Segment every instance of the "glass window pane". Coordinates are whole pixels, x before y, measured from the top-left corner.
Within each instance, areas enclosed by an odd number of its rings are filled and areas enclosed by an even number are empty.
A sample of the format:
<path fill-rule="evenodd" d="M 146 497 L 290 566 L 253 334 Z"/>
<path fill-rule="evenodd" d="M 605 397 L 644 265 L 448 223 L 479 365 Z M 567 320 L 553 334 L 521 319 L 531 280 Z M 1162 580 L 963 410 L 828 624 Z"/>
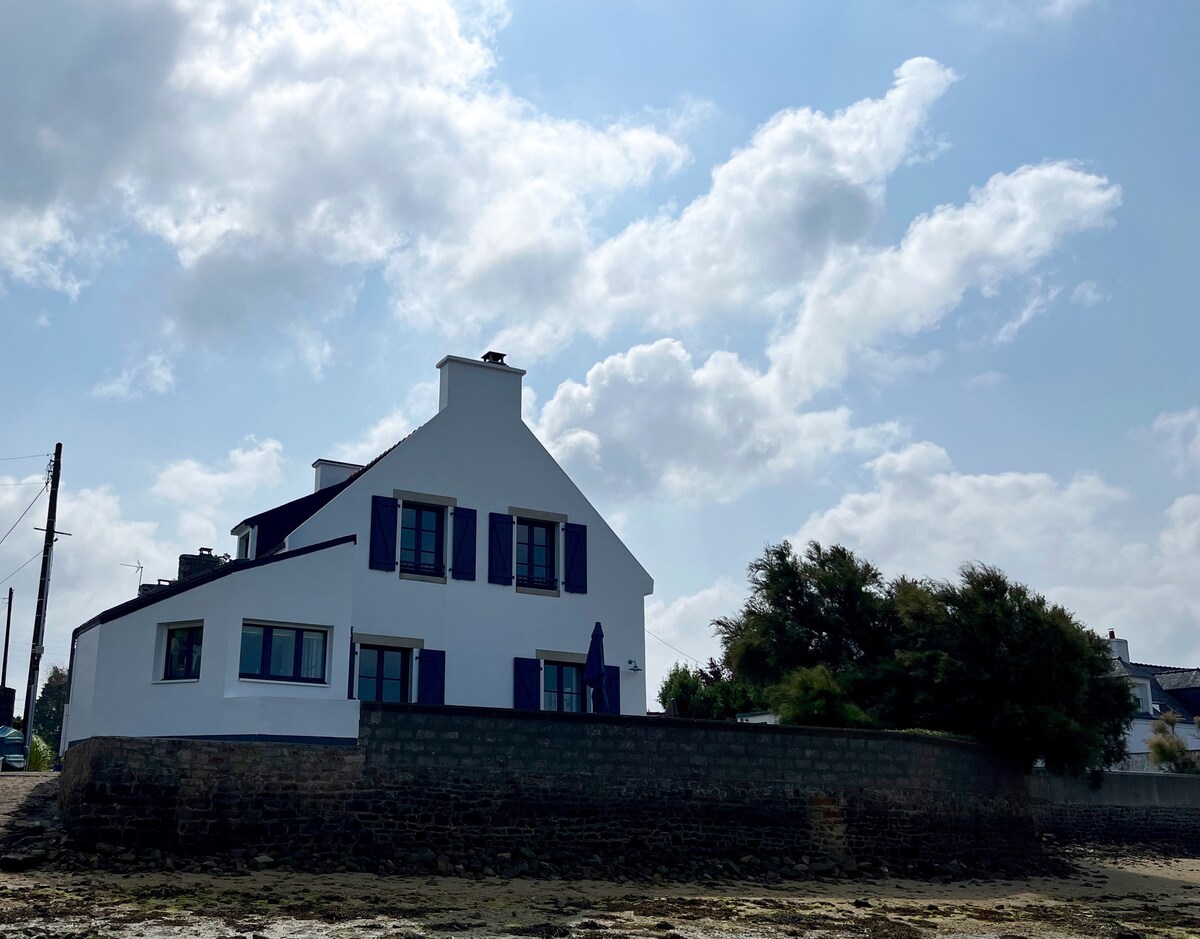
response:
<path fill-rule="evenodd" d="M 383 652 L 383 674 L 386 679 L 399 679 L 401 675 L 402 653 L 398 650 L 387 650 Z"/>
<path fill-rule="evenodd" d="M 378 652 L 376 649 L 362 648 L 359 654 L 359 672 L 360 676 L 368 677 L 374 679 L 377 673 Z"/>
<path fill-rule="evenodd" d="M 560 670 L 559 666 L 547 664 L 544 669 L 544 677 L 545 689 L 548 691 L 557 691 L 559 687 L 559 674 Z"/>
<path fill-rule="evenodd" d="M 296 631 L 284 628 L 273 628 L 272 633 L 269 657 L 269 673 L 271 677 L 293 677 L 295 668 L 295 657 Z"/>
<path fill-rule="evenodd" d="M 539 527 L 534 529 L 533 528 L 534 540 L 534 545 L 546 545 L 546 538 L 547 534 L 546 529 Z"/>
<path fill-rule="evenodd" d="M 407 506 L 402 509 L 402 526 L 406 528 L 412 528 L 415 526 L 416 510 Z"/>
<path fill-rule="evenodd" d="M 551 691 L 545 691 L 543 697 L 543 710 L 552 711 L 557 710 L 557 706 L 558 697 L 556 693 Z"/>
<path fill-rule="evenodd" d="M 383 687 L 381 700 L 390 703 L 404 703 L 402 697 L 402 683 L 398 680 L 384 679 L 382 683 Z"/>
<path fill-rule="evenodd" d="M 241 645 L 240 670 L 242 674 L 257 675 L 261 673 L 261 659 L 264 627 L 243 625 Z"/>
<path fill-rule="evenodd" d="M 569 693 L 577 693 L 580 689 L 580 684 L 579 673 L 577 669 L 568 667 L 564 667 L 562 671 L 563 690 Z"/>
<path fill-rule="evenodd" d="M 564 702 L 562 710 L 573 713 L 581 713 L 582 696 L 578 694 L 564 694 L 563 697 Z"/>
<path fill-rule="evenodd" d="M 304 631 L 303 636 L 300 677 L 307 679 L 323 680 L 325 676 L 325 667 L 326 633 L 322 631 Z"/>
<path fill-rule="evenodd" d="M 376 700 L 376 680 L 372 677 L 367 677 L 360 675 L 358 683 L 358 693 L 357 698 L 361 701 L 372 701 Z"/>
<path fill-rule="evenodd" d="M 401 542 L 402 549 L 409 551 L 413 550 L 415 546 L 416 540 L 415 532 L 411 529 L 405 529 L 402 531 Z"/>
<path fill-rule="evenodd" d="M 188 631 L 189 637 L 191 657 L 190 666 L 187 677 L 192 678 L 199 678 L 202 646 L 202 627 L 194 627 Z"/>

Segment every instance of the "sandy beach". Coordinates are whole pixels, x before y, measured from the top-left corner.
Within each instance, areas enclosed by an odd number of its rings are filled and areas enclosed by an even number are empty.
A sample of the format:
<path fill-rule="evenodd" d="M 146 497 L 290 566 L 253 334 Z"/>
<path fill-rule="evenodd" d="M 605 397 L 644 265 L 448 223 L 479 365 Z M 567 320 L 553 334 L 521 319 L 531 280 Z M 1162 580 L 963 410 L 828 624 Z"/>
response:
<path fill-rule="evenodd" d="M 627 939 L 705 939 L 709 937 L 870 937 L 912 939 L 923 936 L 1010 939 L 1021 937 L 1083 937 L 1109 939 L 1200 936 L 1200 861 L 1192 859 L 1080 855 L 1074 877 L 938 884 L 896 879 L 795 883 L 771 887 L 755 884 L 694 885 L 444 878 L 392 878 L 358 874 L 306 875 L 274 870 L 244 874 L 70 874 L 43 872 L 4 875 L 0 883 L 0 934 L 7 936 L 58 937 L 382 937 L 526 936 L 541 939 Z"/>

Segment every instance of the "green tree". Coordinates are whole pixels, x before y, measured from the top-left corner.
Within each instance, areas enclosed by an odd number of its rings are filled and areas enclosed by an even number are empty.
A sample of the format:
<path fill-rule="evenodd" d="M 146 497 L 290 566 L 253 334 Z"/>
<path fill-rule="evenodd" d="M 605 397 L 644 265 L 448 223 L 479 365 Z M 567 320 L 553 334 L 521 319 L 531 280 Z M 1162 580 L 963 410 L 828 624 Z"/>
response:
<path fill-rule="evenodd" d="M 766 692 L 768 703 L 784 724 L 798 724 L 831 727 L 848 727 L 869 726 L 872 722 L 867 713 L 850 699 L 829 670 L 823 664 L 809 668 L 801 668 L 790 671 L 779 683 L 768 688 Z"/>
<path fill-rule="evenodd" d="M 824 665 L 836 671 L 861 660 L 879 657 L 889 645 L 882 614 L 887 595 L 879 571 L 840 545 L 827 549 L 815 542 L 809 544 L 802 559 L 787 541 L 766 548 L 762 556 L 749 564 L 750 596 L 738 615 L 716 620 L 713 624 L 724 646 L 724 662 L 736 677 L 760 686 L 776 683 L 789 670 Z"/>
<path fill-rule="evenodd" d="M 659 691 L 658 698 L 663 707 L 670 709 L 673 703 L 675 713 L 682 717 L 715 720 L 731 720 L 739 713 L 762 710 L 765 706 L 765 700 L 760 692 L 743 682 L 735 680 L 730 671 L 711 659 L 707 666 L 689 667 L 676 663 L 663 681 Z"/>
<path fill-rule="evenodd" d="M 844 547 L 810 543 L 801 557 L 786 542 L 770 546 L 748 566 L 750 594 L 739 613 L 713 622 L 724 651 L 720 669 L 672 671 L 663 693 L 686 705 L 679 713 L 710 717 L 731 717 L 730 708 L 719 706 L 735 694 L 768 702 L 786 721 L 841 726 L 872 725 L 891 728 L 921 728 L 982 740 L 1025 767 L 1041 759 L 1054 772 L 1076 772 L 1110 765 L 1124 757 L 1124 735 L 1135 709 L 1124 680 L 1114 674 L 1108 646 L 1064 609 L 986 565 L 965 565 L 957 583 L 901 578 L 886 584 L 877 568 Z"/>
<path fill-rule="evenodd" d="M 59 750 L 68 686 L 68 673 L 62 666 L 52 666 L 36 702 L 34 713 L 34 733 L 42 737 L 52 748 L 56 754 Z"/>

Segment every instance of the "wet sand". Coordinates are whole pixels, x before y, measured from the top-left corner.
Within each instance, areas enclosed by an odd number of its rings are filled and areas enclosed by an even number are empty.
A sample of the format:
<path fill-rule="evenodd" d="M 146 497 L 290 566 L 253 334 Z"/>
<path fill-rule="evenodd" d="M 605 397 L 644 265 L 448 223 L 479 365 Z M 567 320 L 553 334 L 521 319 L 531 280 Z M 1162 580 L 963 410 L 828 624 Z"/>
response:
<path fill-rule="evenodd" d="M 358 874 L 304 875 L 274 870 L 247 874 L 67 874 L 43 872 L 4 875 L 0 881 L 0 935 L 30 937 L 334 937 L 389 937 L 522 936 L 540 939 L 681 939 L 736 937 L 835 937 L 1007 939 L 1053 937 L 1104 939 L 1200 937 L 1200 859 L 1107 857 L 1090 855 L 1076 857 L 1077 875 L 1065 878 L 935 884 L 904 880 L 809 882 L 766 887 L 760 884 L 698 885 L 442 878 L 393 878 Z"/>

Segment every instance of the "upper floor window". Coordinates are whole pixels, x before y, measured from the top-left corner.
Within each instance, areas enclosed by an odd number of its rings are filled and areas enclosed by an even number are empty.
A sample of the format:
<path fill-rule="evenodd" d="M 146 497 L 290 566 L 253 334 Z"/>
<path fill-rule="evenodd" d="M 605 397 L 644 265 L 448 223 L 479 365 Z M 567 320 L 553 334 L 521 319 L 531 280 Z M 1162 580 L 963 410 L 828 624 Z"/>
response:
<path fill-rule="evenodd" d="M 166 657 L 163 680 L 179 680 L 198 679 L 201 663 L 202 634 L 203 630 L 202 624 L 191 624 L 174 627 L 168 627 L 166 633 Z"/>
<path fill-rule="evenodd" d="M 554 522 L 518 519 L 516 523 L 516 582 L 518 587 L 554 590 L 558 587 L 555 569 L 555 531 L 557 526 Z"/>
<path fill-rule="evenodd" d="M 399 556 L 399 570 L 404 573 L 441 577 L 445 576 L 444 548 L 445 510 L 443 506 L 404 502 L 401 514 L 401 534 Z"/>
<path fill-rule="evenodd" d="M 242 630 L 239 677 L 314 683 L 324 683 L 326 679 L 326 656 L 328 631 L 324 629 L 245 623 Z"/>

